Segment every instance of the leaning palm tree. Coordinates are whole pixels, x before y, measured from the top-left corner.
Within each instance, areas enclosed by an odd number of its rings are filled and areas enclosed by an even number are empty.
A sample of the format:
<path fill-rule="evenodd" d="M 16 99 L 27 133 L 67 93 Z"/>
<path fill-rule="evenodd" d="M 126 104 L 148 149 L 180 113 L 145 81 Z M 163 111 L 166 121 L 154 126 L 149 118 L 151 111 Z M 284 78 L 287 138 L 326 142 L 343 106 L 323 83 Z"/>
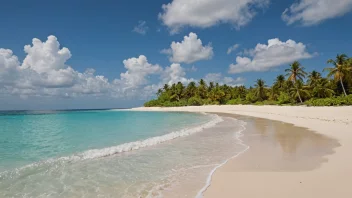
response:
<path fill-rule="evenodd" d="M 341 85 L 345 96 L 347 96 L 347 94 L 344 86 L 343 81 L 346 75 L 351 71 L 351 67 L 348 64 L 349 61 L 346 60 L 348 60 L 347 55 L 343 54 L 339 55 L 337 55 L 336 60 L 334 60 L 330 59 L 326 62 L 334 65 L 334 67 L 326 68 L 325 67 L 324 71 L 328 71 L 328 77 L 330 77 L 334 76 L 335 81 L 340 81 L 340 83 Z"/>
<path fill-rule="evenodd" d="M 258 101 L 262 101 L 265 100 L 266 96 L 265 91 L 266 88 L 265 81 L 261 79 L 259 79 L 256 81 L 255 88 L 255 93 L 254 91 L 255 96 L 260 100 Z"/>
<path fill-rule="evenodd" d="M 288 75 L 288 80 L 292 82 L 295 86 L 297 83 L 296 83 L 299 79 L 299 81 L 303 81 L 303 80 L 307 74 L 304 70 L 304 69 L 298 61 L 294 61 L 290 66 L 290 68 L 285 70 L 286 74 L 287 77 Z M 299 92 L 297 91 L 296 95 L 297 94 L 299 99 L 302 104 L 303 102 Z M 297 87 L 296 88 L 297 90 Z"/>
<path fill-rule="evenodd" d="M 301 96 L 305 97 L 306 98 L 310 96 L 310 94 L 307 86 L 304 86 L 303 82 L 301 80 L 297 80 L 295 83 L 295 86 L 289 89 L 289 92 L 292 98 L 293 97 L 295 99 L 299 99 L 302 104 L 303 102 Z"/>
<path fill-rule="evenodd" d="M 321 78 L 321 74 L 318 72 L 314 70 L 313 71 L 309 73 L 308 78 L 308 82 L 309 86 L 313 87 L 313 86 L 317 84 L 317 83 Z"/>

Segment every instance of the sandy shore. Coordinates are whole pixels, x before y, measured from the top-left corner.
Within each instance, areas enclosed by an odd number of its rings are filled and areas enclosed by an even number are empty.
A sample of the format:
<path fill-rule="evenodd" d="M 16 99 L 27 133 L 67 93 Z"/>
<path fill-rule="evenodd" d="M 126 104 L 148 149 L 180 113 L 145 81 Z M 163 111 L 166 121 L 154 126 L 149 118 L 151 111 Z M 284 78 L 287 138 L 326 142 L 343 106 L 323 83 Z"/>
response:
<path fill-rule="evenodd" d="M 317 167 L 307 170 L 295 171 L 292 169 L 238 169 L 238 162 L 234 160 L 250 158 L 250 154 L 246 153 L 238 158 L 231 160 L 216 171 L 212 178 L 210 187 L 204 192 L 204 197 L 292 197 L 299 197 L 308 198 L 317 197 L 321 198 L 340 197 L 352 198 L 352 161 L 351 157 L 352 147 L 352 107 L 291 107 L 287 106 L 283 107 L 279 106 L 203 106 L 199 107 L 156 108 L 137 108 L 133 110 L 142 111 L 178 111 L 201 112 L 216 112 L 257 117 L 290 123 L 300 127 L 304 127 L 337 140 L 341 146 L 334 148 L 335 153 L 325 156 L 326 162 Z M 261 164 L 264 160 L 255 162 Z"/>

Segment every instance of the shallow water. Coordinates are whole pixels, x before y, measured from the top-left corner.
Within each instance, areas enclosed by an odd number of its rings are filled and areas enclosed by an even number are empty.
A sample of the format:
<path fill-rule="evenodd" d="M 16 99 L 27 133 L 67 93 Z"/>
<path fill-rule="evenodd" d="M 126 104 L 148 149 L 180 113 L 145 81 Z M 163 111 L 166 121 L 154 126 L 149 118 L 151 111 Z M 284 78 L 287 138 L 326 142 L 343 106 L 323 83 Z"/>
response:
<path fill-rule="evenodd" d="M 2 125 L 0 149 L 1 155 L 0 165 L 4 170 L 0 175 L 0 197 L 162 197 L 194 197 L 201 188 L 206 184 L 206 180 L 211 170 L 229 158 L 244 150 L 246 146 L 239 141 L 239 133 L 243 128 L 243 122 L 230 118 L 219 118 L 218 116 L 186 113 L 165 113 L 110 111 L 90 111 L 86 112 L 50 112 L 0 116 L 0 121 Z"/>

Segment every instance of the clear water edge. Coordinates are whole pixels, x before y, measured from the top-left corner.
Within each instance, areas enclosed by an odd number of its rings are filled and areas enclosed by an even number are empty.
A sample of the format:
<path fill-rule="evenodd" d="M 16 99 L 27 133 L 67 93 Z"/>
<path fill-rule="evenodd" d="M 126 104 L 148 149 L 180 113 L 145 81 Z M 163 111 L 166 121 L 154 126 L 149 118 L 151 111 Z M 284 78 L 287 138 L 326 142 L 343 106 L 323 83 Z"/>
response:
<path fill-rule="evenodd" d="M 201 198 L 203 197 L 203 193 L 210 187 L 212 178 L 216 170 L 220 168 L 224 165 L 230 160 L 237 157 L 242 154 L 246 152 L 249 148 L 250 150 L 250 146 L 244 144 L 243 140 L 241 140 L 241 137 L 245 134 L 241 133 L 246 130 L 246 126 L 245 128 L 246 122 L 242 121 L 240 121 L 242 129 L 235 133 L 236 134 L 235 136 L 238 141 L 238 143 L 244 146 L 245 147 L 244 150 L 225 160 L 220 164 L 216 166 L 216 167 L 212 169 L 207 178 L 205 186 L 201 189 L 199 191 L 195 197 L 196 198 Z M 236 120 L 238 119 L 232 118 L 230 118 Z"/>

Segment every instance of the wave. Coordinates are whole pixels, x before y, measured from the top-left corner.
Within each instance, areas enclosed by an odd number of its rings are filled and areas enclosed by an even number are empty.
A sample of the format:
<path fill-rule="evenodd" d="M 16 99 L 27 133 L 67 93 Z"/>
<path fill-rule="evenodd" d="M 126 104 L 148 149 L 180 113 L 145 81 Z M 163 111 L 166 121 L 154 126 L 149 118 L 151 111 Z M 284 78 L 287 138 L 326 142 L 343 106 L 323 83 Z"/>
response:
<path fill-rule="evenodd" d="M 188 136 L 195 133 L 203 131 L 205 129 L 210 128 L 223 121 L 221 117 L 215 114 L 209 114 L 212 118 L 210 121 L 195 127 L 187 128 L 176 131 L 160 136 L 152 137 L 144 140 L 127 143 L 121 144 L 116 146 L 100 149 L 96 149 L 88 150 L 84 152 L 76 154 L 69 156 L 49 159 L 44 161 L 33 163 L 11 171 L 7 171 L 0 173 L 0 179 L 5 175 L 9 173 L 18 173 L 22 170 L 29 168 L 40 167 L 38 166 L 49 165 L 55 163 L 61 163 L 74 162 L 84 160 L 99 158 L 106 157 L 117 154 L 131 151 L 136 150 L 147 147 L 152 146 L 168 141 L 178 138 Z"/>

